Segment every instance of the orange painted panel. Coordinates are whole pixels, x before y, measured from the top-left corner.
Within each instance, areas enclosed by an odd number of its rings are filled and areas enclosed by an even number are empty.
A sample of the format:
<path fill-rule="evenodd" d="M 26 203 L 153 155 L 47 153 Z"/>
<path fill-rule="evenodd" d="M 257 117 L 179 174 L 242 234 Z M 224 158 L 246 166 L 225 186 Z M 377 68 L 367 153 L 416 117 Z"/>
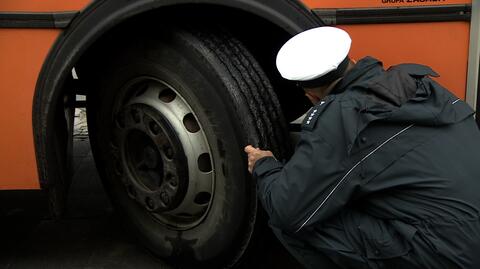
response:
<path fill-rule="evenodd" d="M 443 22 L 439 23 L 389 24 L 351 25 L 341 27 L 351 34 L 352 42 L 351 57 L 358 59 L 368 55 L 375 57 L 382 61 L 385 67 L 401 63 L 418 63 L 430 66 L 441 76 L 436 80 L 455 94 L 460 98 L 465 98 L 467 71 L 468 48 L 469 32 L 469 24 L 465 22 Z"/>
<path fill-rule="evenodd" d="M 0 11 L 17 12 L 44 12 L 67 11 L 71 11 L 80 10 L 87 6 L 92 0 L 0 0 Z"/>
<path fill-rule="evenodd" d="M 38 75 L 49 50 L 60 33 L 60 30 L 46 29 L 0 29 L 0 128 L 1 132 L 0 139 L 0 190 L 11 189 L 38 189 L 39 185 L 34 147 L 32 124 L 32 106 L 35 87 Z"/>
<path fill-rule="evenodd" d="M 409 62 L 429 65 L 442 76 L 436 80 L 461 98 L 465 98 L 466 85 L 469 35 L 469 22 L 437 22 L 435 23 L 407 23 L 348 25 L 338 26 L 349 32 L 352 37 L 352 47 L 351 56 L 357 59 L 370 55 L 382 60 L 386 67 L 396 64 Z M 419 6 L 435 6 L 459 4 L 471 4 L 473 0 L 353 0 L 349 1 L 327 0 L 303 0 L 305 4 L 312 9 L 347 8 L 377 8 Z"/>
<path fill-rule="evenodd" d="M 303 0 L 302 2 L 310 8 L 312 9 L 317 8 L 357 8 L 380 7 L 388 7 L 411 6 L 431 6 L 461 4 L 471 4 L 472 0 L 352 0 L 348 1 L 330 0 Z"/>
<path fill-rule="evenodd" d="M 0 139 L 0 190 L 17 189 L 40 189 L 34 147 L 32 124 L 32 106 L 36 82 L 43 63 L 50 49 L 61 31 L 57 29 L 0 29 L 0 128 L 1 132 Z M 89 4 L 92 0 L 43 0 L 39 1 L 33 0 L 0 0 L 0 12 L 56 12 L 81 10 Z"/>

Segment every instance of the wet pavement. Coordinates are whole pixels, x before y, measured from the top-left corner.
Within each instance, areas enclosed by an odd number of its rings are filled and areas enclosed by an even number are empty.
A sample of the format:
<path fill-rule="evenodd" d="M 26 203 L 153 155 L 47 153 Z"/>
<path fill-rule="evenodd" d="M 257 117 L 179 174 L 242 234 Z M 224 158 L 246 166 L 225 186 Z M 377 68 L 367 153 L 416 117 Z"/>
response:
<path fill-rule="evenodd" d="M 49 217 L 46 197 L 41 193 L 36 191 L 28 192 L 11 192 L 0 195 L 0 268 L 113 268 L 155 268 L 160 269 L 175 268 L 150 255 L 148 251 L 140 246 L 135 240 L 122 226 L 120 219 L 115 213 L 105 194 L 95 168 L 92 155 L 90 150 L 84 112 L 78 110 L 76 114 L 74 144 L 75 166 L 75 174 L 72 182 L 66 215 L 60 220 L 53 220 Z M 278 246 L 274 246 L 265 251 L 264 258 L 270 262 L 260 261 L 257 268 L 298 268 Z"/>
<path fill-rule="evenodd" d="M 115 214 L 103 189 L 95 168 L 89 145 L 87 129 L 85 123 L 85 114 L 77 112 L 74 143 L 75 173 L 71 186 L 66 215 L 60 220 L 52 220 L 49 216 L 45 197 L 37 192 L 21 192 L 17 195 L 13 194 L 9 202 L 5 196 L 0 200 L 1 204 L 19 200 L 18 206 L 10 205 L 8 210 L 4 210 L 1 220 L 1 226 L 0 268 L 151 268 L 173 268 L 152 256 L 136 242 L 134 238 L 123 228 L 119 219 Z"/>

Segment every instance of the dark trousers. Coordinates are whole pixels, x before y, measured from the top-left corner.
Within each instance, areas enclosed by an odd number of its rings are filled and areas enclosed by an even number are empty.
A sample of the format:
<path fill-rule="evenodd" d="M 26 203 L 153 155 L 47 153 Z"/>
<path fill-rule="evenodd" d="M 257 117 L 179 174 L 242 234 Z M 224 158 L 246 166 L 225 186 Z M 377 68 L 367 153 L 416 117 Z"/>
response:
<path fill-rule="evenodd" d="M 299 240 L 293 238 L 283 233 L 279 230 L 275 228 L 272 228 L 273 232 L 277 238 L 293 257 L 301 264 L 308 269 L 335 269 L 340 268 L 335 264 L 326 256 L 322 253 L 319 252 L 308 246 Z"/>
<path fill-rule="evenodd" d="M 394 224 L 356 211 L 346 210 L 334 218 L 326 222 L 318 229 L 314 229 L 302 240 L 289 235 L 272 226 L 273 232 L 286 249 L 306 268 L 310 269 L 337 268 L 347 268 L 364 269 L 369 268 L 376 269 L 380 268 L 399 269 L 407 268 L 411 269 L 420 268 L 444 268 L 453 269 L 459 267 L 448 259 L 437 254 L 421 232 L 417 232 L 406 242 L 393 228 Z"/>

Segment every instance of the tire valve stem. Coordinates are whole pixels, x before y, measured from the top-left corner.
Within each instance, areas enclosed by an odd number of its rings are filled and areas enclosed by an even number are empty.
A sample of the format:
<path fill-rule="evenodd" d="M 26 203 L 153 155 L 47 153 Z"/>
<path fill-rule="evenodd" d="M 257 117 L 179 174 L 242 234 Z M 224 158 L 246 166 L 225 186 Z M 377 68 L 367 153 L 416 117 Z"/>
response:
<path fill-rule="evenodd" d="M 164 191 L 163 190 L 160 194 L 160 198 L 165 205 L 168 205 L 170 203 L 170 199 L 168 194 Z"/>

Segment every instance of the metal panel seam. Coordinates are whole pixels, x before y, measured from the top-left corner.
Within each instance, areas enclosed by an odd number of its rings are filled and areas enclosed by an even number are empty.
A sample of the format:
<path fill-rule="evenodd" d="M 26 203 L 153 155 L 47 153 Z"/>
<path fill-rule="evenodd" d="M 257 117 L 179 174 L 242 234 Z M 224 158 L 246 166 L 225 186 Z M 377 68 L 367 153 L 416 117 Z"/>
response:
<path fill-rule="evenodd" d="M 0 12 L 0 28 L 66 28 L 73 19 L 79 12 L 77 11 L 69 11 L 67 12 Z"/>
<path fill-rule="evenodd" d="M 470 38 L 469 49 L 467 79 L 466 97 L 466 101 L 473 109 L 477 109 L 477 101 L 479 77 L 480 53 L 480 1 L 476 0 L 472 2 L 472 12 L 470 26 Z"/>
<path fill-rule="evenodd" d="M 449 5 L 436 7 L 435 6 L 415 7 L 377 8 L 360 8 L 314 9 L 313 12 L 325 23 L 329 25 L 360 24 L 393 23 L 422 22 L 460 21 L 470 21 L 471 5 Z"/>

